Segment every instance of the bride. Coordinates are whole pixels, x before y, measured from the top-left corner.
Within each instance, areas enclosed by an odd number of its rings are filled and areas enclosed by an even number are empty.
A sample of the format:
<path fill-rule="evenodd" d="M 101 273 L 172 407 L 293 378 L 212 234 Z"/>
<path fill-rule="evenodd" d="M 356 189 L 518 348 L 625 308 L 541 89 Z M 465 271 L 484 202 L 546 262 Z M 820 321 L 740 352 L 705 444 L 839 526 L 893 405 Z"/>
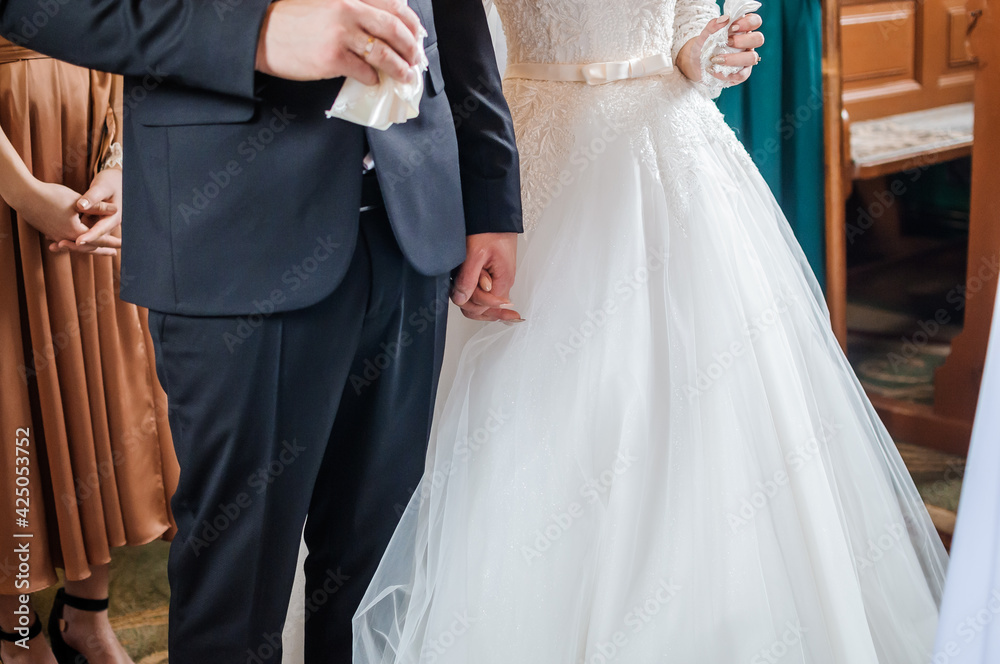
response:
<path fill-rule="evenodd" d="M 906 469 L 830 330 L 822 295 L 769 189 L 711 100 L 725 83 L 746 79 L 761 41 L 755 14 L 738 21 L 725 56 L 726 23 L 712 0 L 496 0 L 509 48 L 505 90 L 514 119 L 522 163 L 527 246 L 514 292 L 525 322 L 486 325 L 465 345 L 454 382 L 434 427 L 425 472 L 355 618 L 355 663 L 688 664 L 923 664 L 932 646 L 947 557 Z"/>

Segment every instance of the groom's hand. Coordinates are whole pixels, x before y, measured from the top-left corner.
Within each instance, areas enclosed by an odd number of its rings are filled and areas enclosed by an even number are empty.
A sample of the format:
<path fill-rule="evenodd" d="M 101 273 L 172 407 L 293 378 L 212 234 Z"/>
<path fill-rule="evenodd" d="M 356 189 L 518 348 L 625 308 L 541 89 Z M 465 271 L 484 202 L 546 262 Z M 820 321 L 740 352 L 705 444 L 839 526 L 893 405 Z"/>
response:
<path fill-rule="evenodd" d="M 257 70 L 276 77 L 302 81 L 327 79 L 348 76 L 370 85 L 378 83 L 377 69 L 400 81 L 408 82 L 412 74 L 409 68 L 419 60 L 418 36 L 421 22 L 404 0 L 280 0 L 269 5 L 259 38 L 256 65 Z"/>
<path fill-rule="evenodd" d="M 516 262 L 517 233 L 482 233 L 467 236 L 467 258 L 460 268 L 454 282 L 452 300 L 459 306 L 466 317 L 474 320 L 493 321 L 497 320 L 512 321 L 521 320 L 520 314 L 513 309 L 509 299 L 509 294 L 514 282 Z"/>

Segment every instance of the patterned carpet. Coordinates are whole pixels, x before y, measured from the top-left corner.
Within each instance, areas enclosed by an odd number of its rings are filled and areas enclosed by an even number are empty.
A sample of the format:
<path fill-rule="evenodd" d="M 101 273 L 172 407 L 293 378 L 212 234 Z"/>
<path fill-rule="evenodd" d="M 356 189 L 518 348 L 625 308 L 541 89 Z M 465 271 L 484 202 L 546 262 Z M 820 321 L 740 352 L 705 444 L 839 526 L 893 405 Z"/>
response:
<path fill-rule="evenodd" d="M 111 598 L 110 614 L 112 624 L 121 642 L 137 664 L 158 664 L 167 661 L 167 624 L 169 589 L 166 573 L 167 552 L 169 545 L 165 542 L 157 541 L 144 546 L 116 549 L 113 555 L 111 570 Z M 50 588 L 33 596 L 38 611 L 43 618 L 47 617 L 57 588 Z"/>
<path fill-rule="evenodd" d="M 881 283 L 867 292 L 880 295 L 865 302 L 852 302 L 848 307 L 849 334 L 848 357 L 866 391 L 870 394 L 927 405 L 933 405 L 935 371 L 947 359 L 951 341 L 960 331 L 960 313 L 942 306 L 948 297 L 939 290 L 948 280 L 935 284 L 908 273 L 905 267 L 887 276 L 896 284 Z M 945 542 L 949 544 L 961 491 L 965 459 L 896 441 L 905 462 Z M 935 324 L 935 320 L 949 320 L 944 324 Z"/>
<path fill-rule="evenodd" d="M 933 377 L 935 369 L 945 361 L 949 348 L 941 345 L 931 345 L 904 355 L 898 341 L 870 338 L 866 339 L 852 339 L 849 345 L 849 354 L 853 366 L 868 393 L 899 400 L 929 405 L 933 404 Z"/>

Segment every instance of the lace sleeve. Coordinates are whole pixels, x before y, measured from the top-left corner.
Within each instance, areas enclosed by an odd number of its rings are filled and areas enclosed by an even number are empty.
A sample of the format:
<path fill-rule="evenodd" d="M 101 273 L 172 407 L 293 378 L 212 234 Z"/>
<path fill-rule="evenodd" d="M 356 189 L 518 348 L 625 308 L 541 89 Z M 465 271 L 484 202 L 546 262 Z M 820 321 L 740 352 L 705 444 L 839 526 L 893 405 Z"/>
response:
<path fill-rule="evenodd" d="M 720 16 L 720 9 L 715 0 L 677 0 L 672 47 L 672 58 L 676 61 L 680 50 L 691 39 L 697 37 L 712 20 Z M 706 42 L 701 58 L 701 69 L 702 77 L 698 87 L 710 98 L 716 98 L 726 86 L 724 82 L 707 73 L 715 45 L 711 39 Z"/>

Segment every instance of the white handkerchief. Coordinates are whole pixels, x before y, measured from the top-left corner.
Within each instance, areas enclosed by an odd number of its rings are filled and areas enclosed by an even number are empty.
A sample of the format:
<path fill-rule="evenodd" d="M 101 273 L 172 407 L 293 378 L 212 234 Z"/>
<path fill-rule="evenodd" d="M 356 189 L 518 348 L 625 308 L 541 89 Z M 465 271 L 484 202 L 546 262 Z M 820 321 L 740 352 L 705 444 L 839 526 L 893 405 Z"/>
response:
<path fill-rule="evenodd" d="M 725 66 L 712 64 L 709 60 L 716 55 L 742 52 L 743 50 L 728 46 L 729 29 L 732 24 L 747 14 L 755 11 L 761 7 L 761 3 L 756 0 L 725 0 L 722 14 L 730 16 L 729 22 L 724 29 L 720 30 L 712 35 L 707 39 L 702 52 L 702 61 L 709 71 L 726 75 L 736 74 L 742 67 Z"/>
<path fill-rule="evenodd" d="M 420 50 L 420 61 L 411 67 L 413 83 L 401 83 L 378 70 L 379 83 L 375 85 L 366 85 L 353 78 L 346 79 L 333 105 L 326 113 L 327 118 L 339 118 L 358 124 L 381 130 L 388 129 L 392 124 L 403 123 L 418 116 L 420 102 L 424 89 L 424 73 L 428 67 L 428 61 L 424 52 L 423 41 L 427 34 L 421 25 L 419 36 Z"/>

